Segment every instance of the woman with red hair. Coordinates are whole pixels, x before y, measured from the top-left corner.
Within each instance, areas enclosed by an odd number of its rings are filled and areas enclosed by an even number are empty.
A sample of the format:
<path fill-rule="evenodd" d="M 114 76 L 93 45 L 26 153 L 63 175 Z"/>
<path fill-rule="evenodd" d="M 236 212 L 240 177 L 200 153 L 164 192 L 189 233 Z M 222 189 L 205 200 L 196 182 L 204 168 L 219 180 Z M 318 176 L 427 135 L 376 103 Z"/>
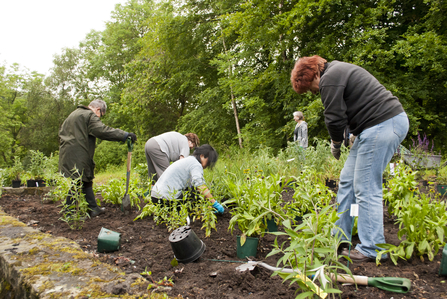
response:
<path fill-rule="evenodd" d="M 346 234 L 341 238 L 350 240 L 352 227 L 352 218 L 350 214 L 351 204 L 358 204 L 358 232 L 360 243 L 350 253 L 351 261 L 375 261 L 377 254 L 376 250 L 382 250 L 376 244 L 385 243 L 383 228 L 382 183 L 382 176 L 385 169 L 399 145 L 405 137 L 409 128 L 408 118 L 398 98 L 389 91 L 372 75 L 364 69 L 353 64 L 337 61 L 328 62 L 318 55 L 298 59 L 291 74 L 291 82 L 294 90 L 300 94 L 309 91 L 315 94 L 320 93 L 324 109 L 325 123 L 331 138 L 331 153 L 336 159 L 340 159 L 340 149 L 346 126 L 356 137 L 340 175 L 339 189 L 337 194 L 338 210 L 340 218 L 335 224 Z M 343 249 L 342 254 L 348 256 L 349 250 Z"/>

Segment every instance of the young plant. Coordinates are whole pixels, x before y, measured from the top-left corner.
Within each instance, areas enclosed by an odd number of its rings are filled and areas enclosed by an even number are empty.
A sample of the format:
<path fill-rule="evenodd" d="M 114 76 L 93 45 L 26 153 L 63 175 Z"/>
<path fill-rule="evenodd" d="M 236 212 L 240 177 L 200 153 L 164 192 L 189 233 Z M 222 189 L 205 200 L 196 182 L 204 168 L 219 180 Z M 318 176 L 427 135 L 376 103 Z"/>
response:
<path fill-rule="evenodd" d="M 54 202 L 61 201 L 65 199 L 72 186 L 72 179 L 64 177 L 61 173 L 57 173 L 56 175 L 52 176 L 53 184 L 54 182 L 55 187 L 53 188 L 43 196 L 42 201 L 49 201 Z"/>
<path fill-rule="evenodd" d="M 414 196 L 414 193 L 417 189 L 417 183 L 415 179 L 417 172 L 412 170 L 411 168 L 400 161 L 396 165 L 394 172 L 394 176 L 388 181 L 388 188 L 383 190 L 383 198 L 388 206 L 388 211 L 390 215 L 394 215 L 399 216 L 403 208 L 409 204 L 410 197 Z"/>
<path fill-rule="evenodd" d="M 69 192 L 71 196 L 71 203 L 68 203 L 66 199 L 62 202 L 61 206 L 62 208 L 60 212 L 62 215 L 59 219 L 65 222 L 69 225 L 72 230 L 82 229 L 85 219 L 89 217 L 88 210 L 89 212 L 88 204 L 85 199 L 85 196 L 82 192 L 82 177 L 80 176 L 76 179 L 70 179 L 70 185 Z M 77 172 L 76 168 L 75 170 Z"/>
<path fill-rule="evenodd" d="M 29 171 L 31 178 L 36 179 L 43 179 L 45 175 L 45 171 L 47 163 L 48 158 L 41 152 L 39 151 L 30 150 L 31 157 L 29 167 Z"/>
<path fill-rule="evenodd" d="M 332 205 L 328 205 L 320 210 L 317 206 L 313 208 L 311 213 L 305 215 L 302 223 L 294 228 L 290 220 L 282 221 L 286 232 L 273 232 L 274 235 L 282 235 L 287 236 L 289 240 L 280 245 L 276 239 L 274 245 L 274 249 L 267 256 L 278 254 L 282 254 L 278 261 L 278 267 L 294 269 L 294 273 L 288 274 L 281 273 L 281 271 L 275 271 L 273 275 L 279 275 L 284 279 L 298 284 L 303 293 L 298 298 L 311 297 L 319 291 L 315 283 L 317 280 L 325 293 L 341 293 L 341 291 L 334 288 L 336 286 L 329 277 L 333 274 L 336 275 L 337 271 L 342 271 L 351 274 L 350 270 L 338 261 L 337 249 L 340 244 L 340 236 L 336 237 L 332 237 L 332 232 L 336 227 L 334 222 L 338 219 L 337 212 Z M 312 284 L 306 279 L 311 276 L 315 277 Z"/>
<path fill-rule="evenodd" d="M 431 189 L 428 195 L 416 191 L 416 196 L 409 196 L 406 204 L 401 206 L 396 222 L 399 226 L 398 238 L 404 240 L 397 246 L 386 244 L 379 244 L 378 246 L 386 249 L 378 253 L 378 261 L 383 254 L 389 253 L 392 261 L 397 264 L 397 258 L 408 259 L 414 254 L 420 257 L 423 262 L 425 254 L 431 262 L 437 253 L 445 244 L 447 240 L 447 221 L 446 204 L 445 200 L 440 200 L 438 195 Z"/>
<path fill-rule="evenodd" d="M 121 205 L 123 197 L 124 197 L 126 189 L 126 178 L 120 179 L 113 179 L 109 180 L 107 184 L 97 187 L 100 189 L 104 202 L 113 204 L 117 205 Z M 138 194 L 142 194 L 144 193 L 141 189 L 137 188 L 138 183 L 138 179 L 136 178 L 134 179 L 130 179 L 128 192 L 130 199 L 131 207 L 136 207 L 140 210 L 140 200 Z"/>
<path fill-rule="evenodd" d="M 287 218 L 293 220 L 297 217 L 301 217 L 316 207 L 319 209 L 328 205 L 335 196 L 335 193 L 328 188 L 323 182 L 321 177 L 316 172 L 316 171 L 306 166 L 301 172 L 301 176 L 294 178 L 295 182 L 291 185 L 294 190 L 293 201 L 287 203 L 284 209 L 287 214 Z"/>
<path fill-rule="evenodd" d="M 229 223 L 229 229 L 232 234 L 236 225 L 242 233 L 241 238 L 241 246 L 245 243 L 247 237 L 256 237 L 263 236 L 267 228 L 267 220 L 275 219 L 275 221 L 284 220 L 283 216 L 285 213 L 282 209 L 283 204 L 281 196 L 282 191 L 289 185 L 290 180 L 285 180 L 279 175 L 264 176 L 263 171 L 259 169 L 252 171 L 245 169 L 246 180 L 235 182 L 228 181 L 228 184 L 232 198 L 224 202 L 227 206 L 232 206 L 230 212 L 232 216 Z"/>
<path fill-rule="evenodd" d="M 24 172 L 24 169 L 21 161 L 19 157 L 18 156 L 14 156 L 14 162 L 12 167 L 6 169 L 4 177 L 5 177 L 5 181 L 9 183 L 9 184 L 12 183 L 13 180 L 21 180 L 21 177 Z"/>

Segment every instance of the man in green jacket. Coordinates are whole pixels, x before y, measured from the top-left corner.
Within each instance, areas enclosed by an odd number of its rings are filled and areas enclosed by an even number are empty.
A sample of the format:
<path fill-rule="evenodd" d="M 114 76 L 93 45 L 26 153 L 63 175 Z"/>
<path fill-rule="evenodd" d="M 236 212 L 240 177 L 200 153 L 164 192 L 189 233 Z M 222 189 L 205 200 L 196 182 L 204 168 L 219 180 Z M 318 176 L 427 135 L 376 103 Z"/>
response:
<path fill-rule="evenodd" d="M 90 217 L 95 217 L 105 212 L 105 209 L 97 206 L 92 186 L 94 177 L 94 170 L 95 164 L 93 160 L 97 138 L 110 141 L 120 141 L 125 142 L 130 135 L 132 142 L 135 142 L 137 138 L 135 134 L 112 128 L 103 124 L 100 119 L 106 113 L 107 107 L 106 103 L 101 100 L 93 100 L 88 107 L 79 104 L 76 110 L 71 113 L 63 123 L 59 132 L 60 143 L 59 156 L 59 170 L 65 176 L 76 180 L 80 175 L 82 178 L 82 191 L 91 210 Z M 67 195 L 66 204 L 71 205 L 72 201 L 71 192 Z"/>

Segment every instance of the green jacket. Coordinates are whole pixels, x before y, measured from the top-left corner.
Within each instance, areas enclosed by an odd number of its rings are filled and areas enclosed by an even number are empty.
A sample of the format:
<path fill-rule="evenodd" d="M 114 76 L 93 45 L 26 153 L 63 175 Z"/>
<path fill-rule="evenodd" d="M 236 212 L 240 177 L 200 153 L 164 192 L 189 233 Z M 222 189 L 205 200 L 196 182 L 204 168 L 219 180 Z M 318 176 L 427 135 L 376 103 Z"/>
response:
<path fill-rule="evenodd" d="M 59 132 L 60 143 L 59 156 L 59 171 L 67 177 L 76 178 L 80 176 L 72 173 L 75 167 L 82 176 L 82 182 L 91 182 L 94 177 L 94 170 L 95 164 L 93 160 L 97 138 L 104 140 L 115 141 L 125 141 L 128 135 L 128 133 L 119 129 L 114 129 L 103 124 L 98 116 L 91 110 L 87 107 L 80 105 L 76 110 L 71 113 L 63 123 Z"/>

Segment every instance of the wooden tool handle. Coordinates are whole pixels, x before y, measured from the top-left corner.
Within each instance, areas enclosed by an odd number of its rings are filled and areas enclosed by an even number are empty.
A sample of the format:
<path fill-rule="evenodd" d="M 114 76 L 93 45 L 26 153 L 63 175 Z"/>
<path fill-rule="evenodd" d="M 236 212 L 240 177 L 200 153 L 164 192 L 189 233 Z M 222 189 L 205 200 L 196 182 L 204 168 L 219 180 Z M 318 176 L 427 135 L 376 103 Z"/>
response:
<path fill-rule="evenodd" d="M 355 283 L 359 285 L 368 285 L 368 277 L 366 276 L 353 275 L 353 279 L 351 276 L 344 274 L 338 274 L 337 277 L 337 281 L 343 283 Z M 331 274 L 331 279 L 334 280 L 335 278 L 335 276 L 332 272 Z"/>
<path fill-rule="evenodd" d="M 131 160 L 132 152 L 128 152 L 127 165 L 127 172 L 130 172 Z"/>

